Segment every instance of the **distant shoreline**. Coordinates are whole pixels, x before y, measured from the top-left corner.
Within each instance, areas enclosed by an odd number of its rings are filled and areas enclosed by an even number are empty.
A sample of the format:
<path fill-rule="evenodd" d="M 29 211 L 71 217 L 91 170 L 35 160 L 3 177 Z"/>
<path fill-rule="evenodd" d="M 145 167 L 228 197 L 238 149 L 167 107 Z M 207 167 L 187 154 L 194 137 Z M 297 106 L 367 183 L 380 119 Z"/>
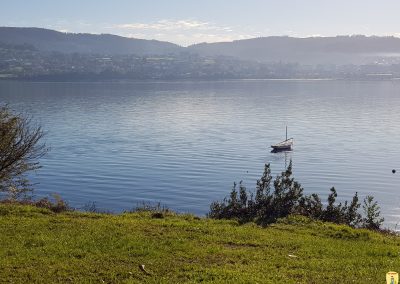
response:
<path fill-rule="evenodd" d="M 161 79 L 144 79 L 140 80 L 130 79 L 124 79 L 116 80 L 118 79 L 100 80 L 50 80 L 28 79 L 20 79 L 0 78 L 0 82 L 10 82 L 33 83 L 167 83 L 194 83 L 217 82 L 251 82 L 274 81 L 303 82 L 332 81 L 338 81 L 361 82 L 380 82 L 399 81 L 400 78 L 385 78 L 373 79 L 369 78 L 363 79 L 341 78 L 268 78 L 250 79 L 246 78 L 240 79 L 173 79 L 169 80 Z"/>

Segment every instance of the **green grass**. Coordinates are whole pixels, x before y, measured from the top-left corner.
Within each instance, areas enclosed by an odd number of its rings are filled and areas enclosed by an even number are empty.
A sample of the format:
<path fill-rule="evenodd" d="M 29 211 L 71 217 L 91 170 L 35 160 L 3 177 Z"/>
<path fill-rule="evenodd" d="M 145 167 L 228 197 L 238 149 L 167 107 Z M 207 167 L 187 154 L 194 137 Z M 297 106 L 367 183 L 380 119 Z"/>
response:
<path fill-rule="evenodd" d="M 385 275 L 389 270 L 400 271 L 400 237 L 363 230 L 356 230 L 349 227 L 311 221 L 305 218 L 292 216 L 265 229 L 253 224 L 239 225 L 233 221 L 218 221 L 186 215 L 169 214 L 163 218 L 152 218 L 150 212 L 116 215 L 71 212 L 55 214 L 47 210 L 28 206 L 0 205 L 0 282 L 13 283 L 221 283 L 385 283 Z M 149 274 L 138 268 L 142 263 Z"/>

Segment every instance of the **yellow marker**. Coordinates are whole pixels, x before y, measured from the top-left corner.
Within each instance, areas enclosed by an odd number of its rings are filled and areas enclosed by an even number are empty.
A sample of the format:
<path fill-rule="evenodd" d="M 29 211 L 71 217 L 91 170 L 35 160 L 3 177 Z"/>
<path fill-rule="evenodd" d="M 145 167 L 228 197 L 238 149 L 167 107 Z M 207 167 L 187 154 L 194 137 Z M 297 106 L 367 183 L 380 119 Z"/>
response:
<path fill-rule="evenodd" d="M 399 277 L 397 272 L 389 272 L 386 274 L 386 278 L 387 284 L 398 284 Z"/>

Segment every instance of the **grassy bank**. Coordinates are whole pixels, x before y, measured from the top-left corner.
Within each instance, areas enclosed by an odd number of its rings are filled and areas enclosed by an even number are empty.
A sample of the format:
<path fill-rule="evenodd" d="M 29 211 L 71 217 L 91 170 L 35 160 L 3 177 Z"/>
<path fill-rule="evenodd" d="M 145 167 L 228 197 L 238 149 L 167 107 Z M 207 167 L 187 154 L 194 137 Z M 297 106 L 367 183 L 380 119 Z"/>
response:
<path fill-rule="evenodd" d="M 48 210 L 28 206 L 0 205 L 0 282 L 25 283 L 182 283 L 190 282 L 221 283 L 384 283 L 386 271 L 400 271 L 400 238 L 393 236 L 326 223 L 313 222 L 303 217 L 289 217 L 267 228 L 262 228 L 253 224 L 239 225 L 235 222 L 204 219 L 191 216 L 170 214 L 161 218 L 152 218 L 151 213 L 139 213 L 116 215 L 71 212 L 56 214 Z M 145 271 L 139 268 L 145 264 Z"/>

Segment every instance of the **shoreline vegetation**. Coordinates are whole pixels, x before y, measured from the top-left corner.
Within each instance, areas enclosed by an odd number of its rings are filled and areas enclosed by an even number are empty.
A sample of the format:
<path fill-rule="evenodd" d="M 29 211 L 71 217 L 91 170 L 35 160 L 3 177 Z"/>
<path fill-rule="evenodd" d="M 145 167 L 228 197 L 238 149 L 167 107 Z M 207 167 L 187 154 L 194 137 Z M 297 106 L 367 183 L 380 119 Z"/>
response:
<path fill-rule="evenodd" d="M 216 82 L 241 82 L 274 81 L 304 82 L 311 81 L 332 81 L 355 82 L 374 82 L 378 81 L 387 82 L 396 82 L 400 80 L 400 77 L 384 78 L 345 78 L 339 77 L 309 78 L 305 77 L 295 78 L 247 78 L 214 78 L 206 79 L 208 78 L 200 79 L 193 78 L 173 79 L 108 79 L 104 78 L 96 79 L 87 79 L 83 78 L 79 79 L 58 79 L 60 78 L 52 79 L 31 79 L 23 78 L 1 77 L 0 75 L 0 82 L 36 83 L 145 83 L 182 83 L 189 82 L 187 83 Z"/>
<path fill-rule="evenodd" d="M 257 181 L 255 191 L 248 191 L 241 181 L 237 190 L 237 184 L 234 182 L 229 198 L 225 198 L 222 202 L 215 201 L 211 204 L 210 209 L 209 217 L 217 219 L 233 219 L 237 220 L 241 223 L 254 222 L 260 225 L 265 226 L 275 223 L 278 219 L 286 217 L 293 214 L 300 215 L 317 220 L 339 224 L 344 224 L 354 228 L 364 228 L 379 231 L 384 220 L 380 215 L 380 208 L 372 196 L 366 196 L 363 201 L 363 215 L 359 211 L 361 206 L 357 191 L 354 195 L 351 201 L 344 201 L 344 203 L 336 203 L 337 194 L 336 189 L 332 187 L 325 206 L 317 194 L 304 195 L 302 186 L 293 178 L 292 167 L 292 160 L 287 167 L 279 176 L 278 174 L 274 180 L 271 174 L 270 163 L 265 165 L 262 177 Z"/>
<path fill-rule="evenodd" d="M 230 194 L 221 201 L 213 201 L 208 212 L 205 217 L 212 219 L 238 220 L 239 224 L 252 223 L 265 227 L 277 222 L 279 219 L 294 215 L 304 216 L 313 220 L 347 225 L 353 228 L 360 228 L 389 233 L 396 233 L 381 227 L 384 221 L 381 215 L 380 208 L 373 196 L 366 196 L 361 205 L 357 191 L 351 201 L 337 202 L 338 195 L 335 187 L 331 188 L 326 202 L 323 202 L 317 194 L 304 195 L 302 186 L 293 178 L 292 167 L 292 160 L 286 170 L 274 178 L 271 173 L 270 164 L 265 164 L 264 171 L 261 178 L 256 183 L 255 191 L 248 190 L 242 182 L 234 182 Z M 58 194 L 52 194 L 51 196 L 38 199 L 32 198 L 33 188 L 24 189 L 19 192 L 15 187 L 13 191 L 5 191 L 2 199 L 0 196 L 0 205 L 14 205 L 31 206 L 49 210 L 54 213 L 71 212 L 80 212 L 119 215 L 110 210 L 97 208 L 96 202 L 88 202 L 82 207 L 74 208 Z M 172 212 L 176 214 L 184 214 L 164 206 L 160 203 L 143 202 L 138 204 L 130 210 L 122 213 L 151 212 L 155 214 L 161 214 Z"/>

